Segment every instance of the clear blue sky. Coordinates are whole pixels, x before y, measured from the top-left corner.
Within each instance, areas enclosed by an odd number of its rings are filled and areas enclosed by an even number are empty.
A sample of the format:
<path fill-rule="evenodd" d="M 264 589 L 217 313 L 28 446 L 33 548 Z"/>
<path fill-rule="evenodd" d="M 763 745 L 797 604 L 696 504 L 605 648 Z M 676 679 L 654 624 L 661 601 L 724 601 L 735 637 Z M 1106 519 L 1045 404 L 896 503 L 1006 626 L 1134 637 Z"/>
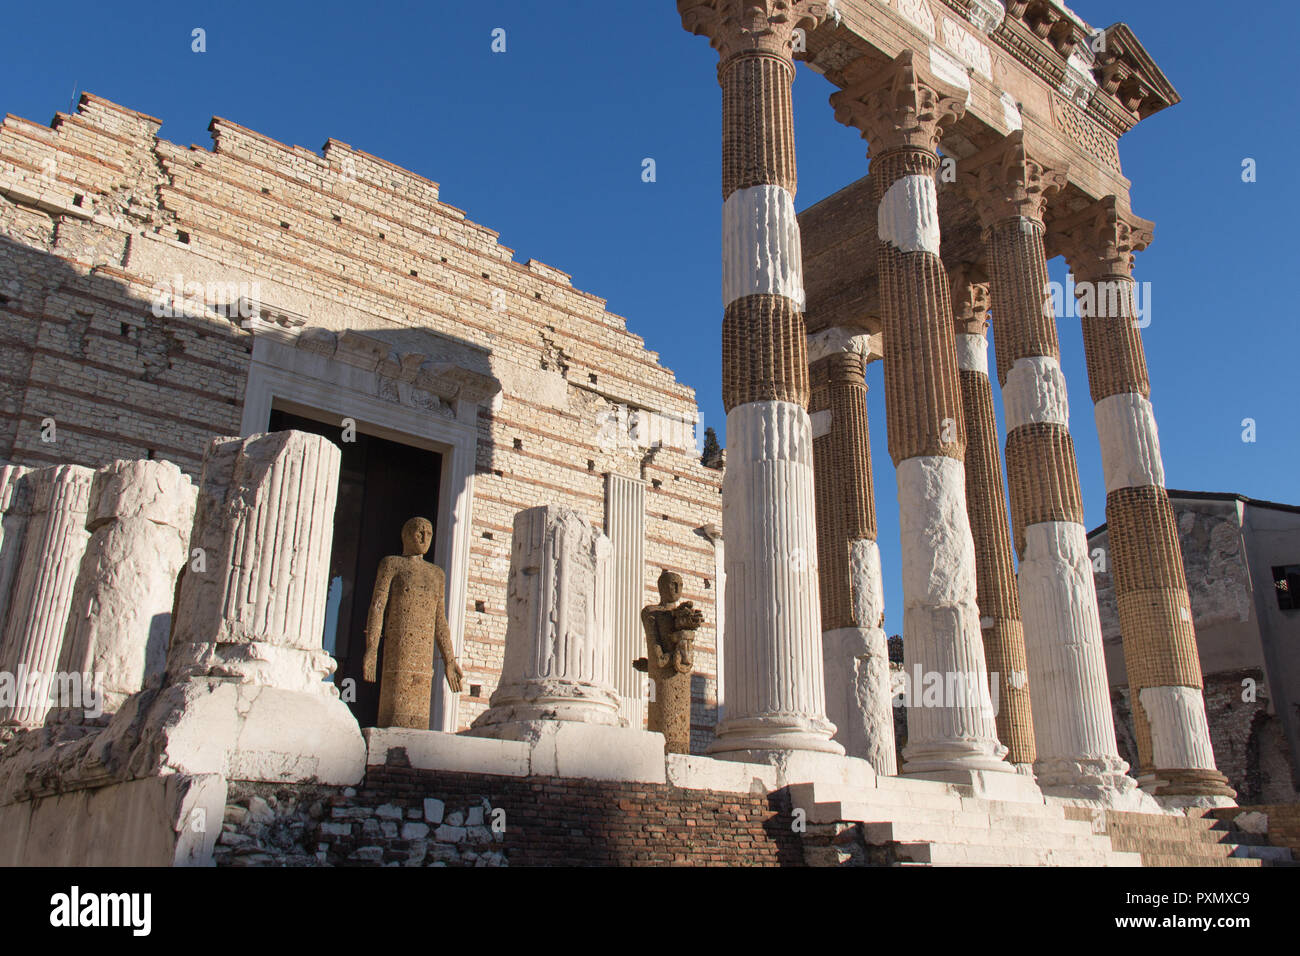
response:
<path fill-rule="evenodd" d="M 708 42 L 683 32 L 672 0 L 531 2 L 338 3 L 67 3 L 12 3 L 6 11 L 6 51 L 0 62 L 0 109 L 43 122 L 70 106 L 75 90 L 87 90 L 164 119 L 164 138 L 208 146 L 207 122 L 214 113 L 288 143 L 318 148 L 332 136 L 438 181 L 445 200 L 501 234 L 503 244 L 571 273 L 577 287 L 603 297 L 698 395 L 705 422 L 724 432 L 720 393 L 719 92 Z M 1138 278 L 1153 283 L 1153 323 L 1144 331 L 1169 485 L 1300 503 L 1300 428 L 1295 371 L 1300 345 L 1295 289 L 1297 223 L 1295 41 L 1300 29 L 1297 5 L 1268 0 L 1244 8 L 1208 0 L 1074 0 L 1073 8 L 1096 27 L 1127 21 L 1185 100 L 1140 125 L 1120 143 L 1136 213 L 1157 222 L 1155 246 L 1138 257 Z M 794 92 L 802 209 L 866 173 L 865 143 L 832 119 L 827 81 L 801 66 Z M 1060 329 L 1089 528 L 1104 522 L 1104 491 L 1078 321 L 1065 320 Z M 870 405 L 890 633 L 901 629 L 895 485 L 885 444 L 883 389 L 879 364 L 870 369 Z M 1247 156 L 1258 161 L 1258 183 L 1243 184 L 1240 165 Z M 506 29 L 507 53 L 491 53 L 491 31 Z M 205 29 L 207 52 L 191 52 L 191 30 Z M 1242 442 L 1242 419 L 1257 421 L 1257 443 Z M 657 161 L 657 183 L 640 180 L 645 157 Z"/>

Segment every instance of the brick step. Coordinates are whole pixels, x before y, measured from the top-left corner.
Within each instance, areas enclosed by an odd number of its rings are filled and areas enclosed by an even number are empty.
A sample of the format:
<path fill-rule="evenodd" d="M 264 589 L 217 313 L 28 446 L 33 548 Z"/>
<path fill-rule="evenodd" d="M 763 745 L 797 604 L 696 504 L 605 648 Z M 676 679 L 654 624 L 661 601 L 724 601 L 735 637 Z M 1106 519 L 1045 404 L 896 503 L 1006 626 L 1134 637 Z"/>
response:
<path fill-rule="evenodd" d="M 1000 848 L 1058 849 L 1079 849 L 1105 852 L 1111 847 L 1105 837 L 1098 837 L 1089 830 L 1061 830 L 1048 827 L 1022 830 L 1004 827 L 996 829 L 976 826 L 940 826 L 909 821 L 895 821 L 862 824 L 867 844 L 882 845 L 893 843 L 931 843 Z"/>
<path fill-rule="evenodd" d="M 1255 847 L 1272 847 L 1267 837 L 1224 828 L 1213 828 L 1202 831 L 1186 831 L 1172 828 L 1164 829 L 1154 828 L 1116 827 L 1107 830 L 1113 839 L 1148 839 L 1202 842 L 1208 844 L 1230 844 Z"/>
<path fill-rule="evenodd" d="M 1185 816 L 1181 814 L 1149 814 L 1126 811 L 1106 811 L 1108 824 L 1117 827 L 1161 827 L 1200 831 L 1224 827 L 1224 823 L 1216 818 L 1203 816 Z"/>
<path fill-rule="evenodd" d="M 1116 853 L 1101 849 L 971 846 L 948 843 L 928 843 L 900 844 L 893 847 L 901 862 L 923 863 L 934 865 L 992 866 L 1141 866 L 1141 859 L 1137 853 Z"/>
<path fill-rule="evenodd" d="M 1229 857 L 1221 858 L 1190 857 L 1178 855 L 1150 855 L 1142 854 L 1142 866 L 1150 867 L 1263 867 L 1263 861 L 1256 859 Z"/>
<path fill-rule="evenodd" d="M 1154 855 L 1186 854 L 1191 856 L 1224 858 L 1236 855 L 1237 845 L 1229 843 L 1205 843 L 1190 841 L 1144 838 L 1116 837 L 1112 835 L 1110 844 L 1118 850 Z"/>

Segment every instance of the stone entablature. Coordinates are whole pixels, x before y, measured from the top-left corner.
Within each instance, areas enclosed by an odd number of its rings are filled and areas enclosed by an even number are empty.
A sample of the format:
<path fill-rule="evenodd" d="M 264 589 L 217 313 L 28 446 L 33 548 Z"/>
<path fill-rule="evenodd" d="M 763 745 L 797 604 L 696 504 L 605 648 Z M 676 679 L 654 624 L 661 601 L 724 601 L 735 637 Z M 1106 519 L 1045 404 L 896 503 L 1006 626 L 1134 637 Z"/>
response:
<path fill-rule="evenodd" d="M 985 0 L 846 0 L 837 6 L 841 16 L 808 35 L 806 60 L 840 88 L 850 84 L 850 68 L 861 59 L 880 64 L 911 48 L 930 62 L 931 69 L 964 87 L 967 101 L 965 114 L 944 138 L 945 154 L 959 158 L 979 150 L 994 136 L 1021 129 L 1071 166 L 1071 182 L 1080 196 L 1095 199 L 1114 194 L 1127 196 L 1128 184 L 1122 174 L 1115 142 L 1139 121 L 1181 100 L 1178 94 L 1124 23 L 1096 30 L 1062 5 L 1044 0 L 1006 4 L 1006 16 L 992 32 L 986 30 L 995 18 Z"/>

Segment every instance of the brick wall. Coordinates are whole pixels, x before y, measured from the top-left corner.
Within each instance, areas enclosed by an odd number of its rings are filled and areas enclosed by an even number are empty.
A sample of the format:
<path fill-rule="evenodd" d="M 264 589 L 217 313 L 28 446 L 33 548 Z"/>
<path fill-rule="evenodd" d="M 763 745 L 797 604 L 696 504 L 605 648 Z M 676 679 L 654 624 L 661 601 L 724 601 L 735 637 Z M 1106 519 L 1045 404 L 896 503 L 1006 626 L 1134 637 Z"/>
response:
<path fill-rule="evenodd" d="M 398 763 L 369 768 L 364 782 L 356 788 L 280 787 L 262 784 L 232 784 L 222 834 L 217 847 L 218 865 L 428 866 L 709 865 L 756 866 L 803 866 L 802 838 L 795 831 L 785 791 L 767 795 L 685 790 L 667 785 L 616 783 L 542 777 L 521 778 L 416 770 Z"/>

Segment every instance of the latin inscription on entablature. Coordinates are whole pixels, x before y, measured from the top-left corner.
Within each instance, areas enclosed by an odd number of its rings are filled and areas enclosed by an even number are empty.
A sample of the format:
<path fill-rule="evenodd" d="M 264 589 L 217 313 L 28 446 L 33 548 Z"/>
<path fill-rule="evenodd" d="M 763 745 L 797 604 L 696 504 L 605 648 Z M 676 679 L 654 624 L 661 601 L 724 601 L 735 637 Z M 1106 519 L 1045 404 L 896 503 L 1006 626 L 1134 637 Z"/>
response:
<path fill-rule="evenodd" d="M 893 0 L 900 15 L 911 23 L 932 39 L 936 37 L 935 26 L 935 19 L 928 0 Z M 890 0 L 881 0 L 887 4 Z"/>
<path fill-rule="evenodd" d="M 958 22 L 945 16 L 942 22 L 942 41 L 945 47 L 964 63 L 988 80 L 992 81 L 992 55 L 989 47 L 975 36 L 969 29 Z"/>

